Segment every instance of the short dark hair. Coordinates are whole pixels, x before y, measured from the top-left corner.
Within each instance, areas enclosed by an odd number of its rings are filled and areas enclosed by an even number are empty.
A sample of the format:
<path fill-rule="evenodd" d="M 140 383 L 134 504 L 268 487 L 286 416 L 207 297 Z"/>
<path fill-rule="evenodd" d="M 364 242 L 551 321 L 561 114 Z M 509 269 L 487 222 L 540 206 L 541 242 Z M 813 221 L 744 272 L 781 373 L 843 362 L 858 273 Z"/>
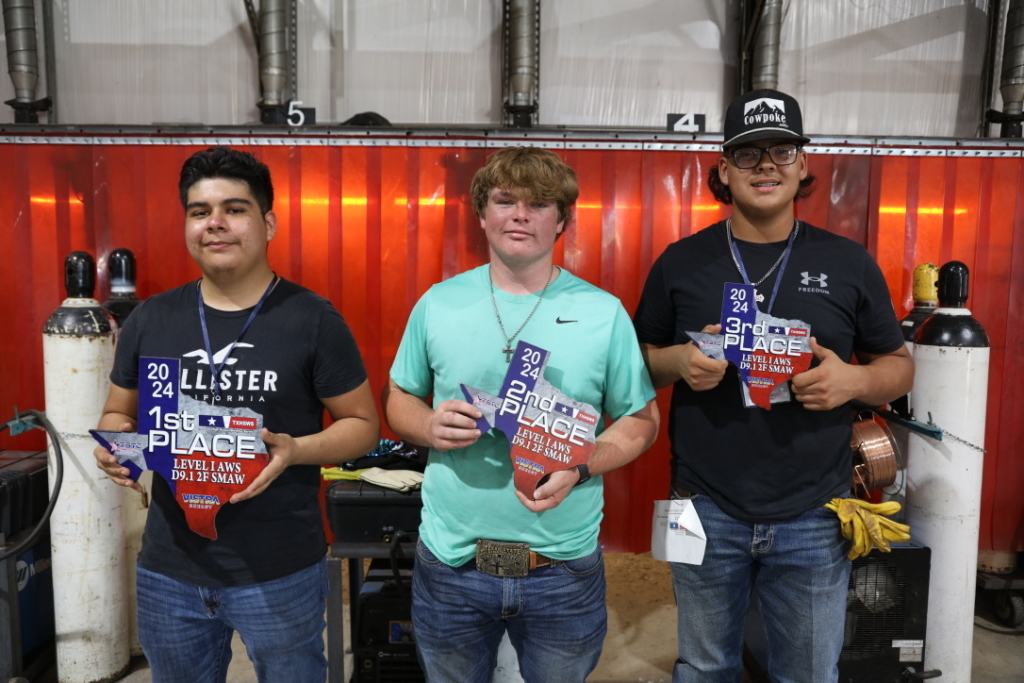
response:
<path fill-rule="evenodd" d="M 483 218 L 491 191 L 497 189 L 508 191 L 520 198 L 529 201 L 553 201 L 557 204 L 559 222 L 568 222 L 572 215 L 572 207 L 578 198 L 579 190 L 575 171 L 570 167 L 555 153 L 545 149 L 529 147 L 513 147 L 500 150 L 490 157 L 485 165 L 475 175 L 470 186 L 474 211 Z"/>
<path fill-rule="evenodd" d="M 182 166 L 179 181 L 179 193 L 183 208 L 187 207 L 189 190 L 193 185 L 202 180 L 213 178 L 224 178 L 245 182 L 264 216 L 273 209 L 273 188 L 269 168 L 250 153 L 224 146 L 216 146 L 193 154 Z"/>
<path fill-rule="evenodd" d="M 708 185 L 714 196 L 721 203 L 727 205 L 732 204 L 733 199 L 731 191 L 729 187 L 722 183 L 718 169 L 718 163 L 711 165 L 708 176 Z M 816 176 L 809 174 L 800 181 L 798 190 L 792 201 L 808 197 L 813 191 L 813 185 L 816 180 Z"/>

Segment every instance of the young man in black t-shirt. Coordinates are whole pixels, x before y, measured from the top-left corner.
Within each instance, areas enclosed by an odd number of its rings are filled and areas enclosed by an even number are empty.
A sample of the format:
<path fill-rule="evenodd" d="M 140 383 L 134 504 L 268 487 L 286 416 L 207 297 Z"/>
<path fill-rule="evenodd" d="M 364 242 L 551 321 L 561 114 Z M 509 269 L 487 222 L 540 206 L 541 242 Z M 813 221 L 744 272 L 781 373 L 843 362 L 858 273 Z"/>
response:
<path fill-rule="evenodd" d="M 709 184 L 717 199 L 733 206 L 732 217 L 670 245 L 652 267 L 634 321 L 656 387 L 674 385 L 669 421 L 673 496 L 690 499 L 708 537 L 702 564 L 671 563 L 678 608 L 679 659 L 674 668 L 673 683 L 735 682 L 741 678 L 744 624 L 752 591 L 756 594 L 767 632 L 770 677 L 776 681 L 822 683 L 837 681 L 850 565 L 838 518 L 822 504 L 851 492 L 851 400 L 879 406 L 908 392 L 914 371 L 880 269 L 861 245 L 794 219 L 794 203 L 811 185 L 799 106 L 792 97 L 773 90 L 758 90 L 741 95 L 727 109 L 722 157 L 710 171 Z M 686 332 L 720 333 L 724 283 L 753 284 L 761 313 L 810 325 L 813 364 L 790 381 L 791 399 L 766 409 L 745 403 L 735 365 L 703 355 Z"/>
<path fill-rule="evenodd" d="M 111 383 L 99 429 L 134 431 L 138 424 L 140 357 L 179 359 L 181 395 L 210 405 L 250 409 L 263 417 L 262 438 L 269 456 L 266 467 L 245 490 L 234 493 L 217 515 L 215 540 L 192 532 L 165 479 L 156 475 L 139 561 L 137 585 L 140 640 L 156 681 L 225 681 L 232 631 L 239 631 L 261 682 L 324 682 L 326 675 L 323 640 L 326 588 L 325 541 L 319 505 L 319 465 L 358 458 L 375 447 L 380 432 L 375 405 L 358 349 L 342 317 L 326 299 L 274 275 L 266 251 L 277 230 L 269 168 L 247 153 L 218 146 L 195 154 L 183 165 L 179 187 L 185 218 L 185 243 L 203 278 L 152 297 L 135 310 L 119 337 Z M 141 490 L 105 448 L 96 448 L 97 463 L 117 484 Z M 325 408 L 334 421 L 325 429 L 322 423 Z"/>

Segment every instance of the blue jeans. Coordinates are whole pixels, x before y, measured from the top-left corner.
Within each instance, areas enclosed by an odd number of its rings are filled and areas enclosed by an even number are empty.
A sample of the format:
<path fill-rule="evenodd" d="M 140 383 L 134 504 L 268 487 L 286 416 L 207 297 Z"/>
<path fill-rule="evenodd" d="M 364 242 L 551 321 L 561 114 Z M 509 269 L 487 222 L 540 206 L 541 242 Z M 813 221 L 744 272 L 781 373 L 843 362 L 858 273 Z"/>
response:
<path fill-rule="evenodd" d="M 231 656 L 232 631 L 239 631 L 260 683 L 324 683 L 327 671 L 323 637 L 327 586 L 326 559 L 305 569 L 282 578 L 252 585 L 222 588 L 205 588 L 178 581 L 138 566 L 137 591 L 139 639 L 151 669 L 153 683 L 224 683 Z"/>
<path fill-rule="evenodd" d="M 777 523 L 753 524 L 737 521 L 720 510 L 706 495 L 695 495 L 692 500 L 707 536 L 706 553 L 702 565 L 671 563 L 678 615 L 678 637 L 679 659 L 674 666 L 673 683 L 738 683 L 743 676 L 742 654 L 745 622 L 751 594 L 756 596 L 766 631 L 769 678 L 776 683 L 834 683 L 838 678 L 837 664 L 843 644 L 846 603 L 851 564 L 845 557 L 850 545 L 841 535 L 837 515 L 823 507 L 813 509 L 794 520 Z"/>
<path fill-rule="evenodd" d="M 585 557 L 567 561 L 553 561 L 552 566 L 536 568 L 523 578 L 499 578 L 476 571 L 474 560 L 458 568 L 441 562 L 420 542 L 414 571 L 412 616 L 418 655 L 428 683 L 490 683 L 495 666 L 499 645 L 506 630 L 518 656 L 521 674 L 527 683 L 582 683 L 599 661 L 606 630 L 605 581 L 603 559 L 599 548 Z"/>

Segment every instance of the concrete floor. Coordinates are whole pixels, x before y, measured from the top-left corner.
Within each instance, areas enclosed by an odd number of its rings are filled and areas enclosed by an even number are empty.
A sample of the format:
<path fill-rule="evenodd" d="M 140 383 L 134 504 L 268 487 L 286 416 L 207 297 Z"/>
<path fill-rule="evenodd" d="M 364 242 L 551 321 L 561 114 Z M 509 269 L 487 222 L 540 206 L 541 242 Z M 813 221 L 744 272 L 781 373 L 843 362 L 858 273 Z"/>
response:
<path fill-rule="evenodd" d="M 974 632 L 974 648 L 971 683 L 1024 683 L 1024 632 L 1005 633 L 976 624 Z M 228 683 L 256 683 L 256 677 L 251 664 L 246 657 L 244 646 L 236 636 L 233 645 L 234 657 L 229 670 Z M 590 678 L 591 683 L 669 683 L 671 679 L 670 665 L 653 678 L 648 675 L 638 677 L 614 679 Z M 151 683 L 152 679 L 144 659 L 138 658 L 133 661 L 133 672 L 118 681 L 122 683 Z M 346 656 L 346 675 L 351 676 L 351 655 Z M 606 655 L 618 656 L 606 651 Z"/>
<path fill-rule="evenodd" d="M 589 680 L 593 683 L 670 683 L 675 646 L 675 611 L 666 564 L 651 559 L 650 555 L 608 554 L 606 558 L 609 613 L 609 634 L 599 666 Z M 976 604 L 971 683 L 1024 683 L 1024 627 L 1013 630 L 998 625 L 991 613 L 989 593 L 980 591 Z M 233 647 L 234 655 L 228 675 L 228 683 L 256 683 L 255 673 L 237 636 Z M 143 658 L 138 658 L 133 661 L 133 671 L 120 680 L 124 683 L 151 683 L 151 676 Z M 347 654 L 345 669 L 348 676 L 352 670 L 351 654 Z"/>

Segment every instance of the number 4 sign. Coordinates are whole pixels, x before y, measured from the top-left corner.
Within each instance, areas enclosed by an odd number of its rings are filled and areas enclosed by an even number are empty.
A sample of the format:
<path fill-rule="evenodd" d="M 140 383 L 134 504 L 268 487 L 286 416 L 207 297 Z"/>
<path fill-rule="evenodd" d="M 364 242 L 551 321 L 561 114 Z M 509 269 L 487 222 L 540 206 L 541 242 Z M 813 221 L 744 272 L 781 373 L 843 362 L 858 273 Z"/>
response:
<path fill-rule="evenodd" d="M 667 131 L 672 132 L 695 133 L 701 133 L 705 131 L 705 114 L 683 113 L 685 114 L 667 114 Z"/>

